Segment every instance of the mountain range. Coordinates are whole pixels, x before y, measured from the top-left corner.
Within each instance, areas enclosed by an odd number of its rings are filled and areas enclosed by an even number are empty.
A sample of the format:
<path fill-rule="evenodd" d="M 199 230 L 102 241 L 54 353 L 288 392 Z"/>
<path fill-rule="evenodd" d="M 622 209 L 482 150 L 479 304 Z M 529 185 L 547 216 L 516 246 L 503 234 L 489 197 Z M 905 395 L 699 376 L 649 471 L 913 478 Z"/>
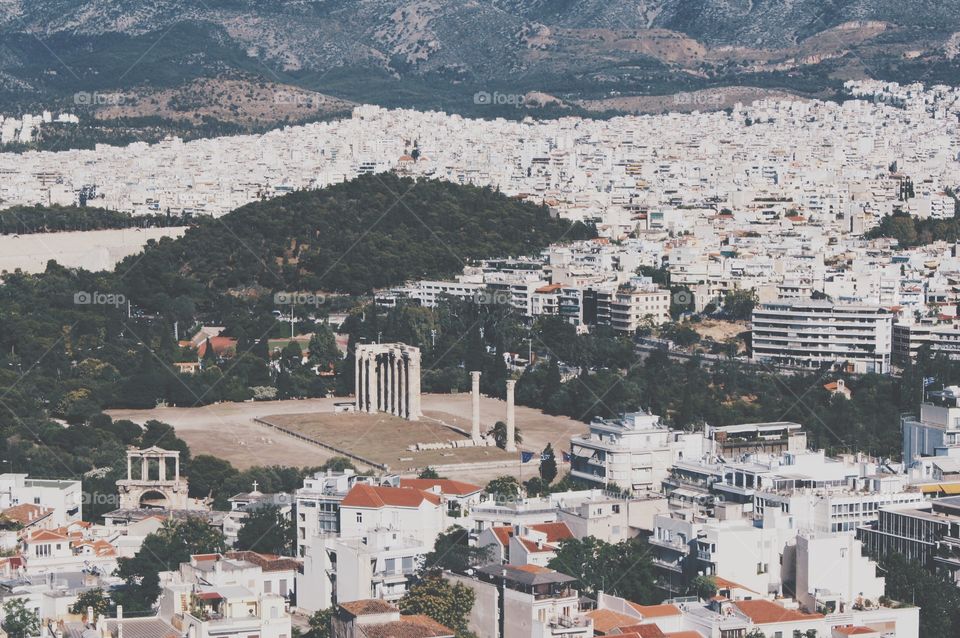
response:
<path fill-rule="evenodd" d="M 502 115 L 665 110 L 677 105 L 647 97 L 699 91 L 728 91 L 738 99 L 751 97 L 744 89 L 834 98 L 844 80 L 862 78 L 953 83 L 960 79 L 960 0 L 899 2 L 891 0 L 93 0 L 0 0 L 0 111 L 69 100 L 79 92 L 119 92 L 128 108 L 109 111 L 109 118 L 153 117 L 169 120 L 184 112 L 197 119 L 206 107 L 230 97 L 235 121 L 246 125 L 250 98 L 238 84 L 256 87 L 252 92 L 287 90 L 323 95 L 323 107 L 283 115 L 284 122 L 322 117 L 357 102 L 449 110 L 470 114 Z M 692 101 L 695 106 L 729 106 L 730 99 Z M 207 117 L 227 122 L 221 108 Z M 117 104 L 93 103 L 94 111 Z"/>

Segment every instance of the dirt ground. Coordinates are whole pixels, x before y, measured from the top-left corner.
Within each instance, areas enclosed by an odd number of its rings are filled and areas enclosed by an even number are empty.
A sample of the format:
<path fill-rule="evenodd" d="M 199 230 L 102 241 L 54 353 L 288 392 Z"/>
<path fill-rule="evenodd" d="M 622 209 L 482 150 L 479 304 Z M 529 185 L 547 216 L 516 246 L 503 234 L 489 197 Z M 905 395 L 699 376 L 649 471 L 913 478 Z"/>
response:
<path fill-rule="evenodd" d="M 385 414 L 334 414 L 334 404 L 345 399 L 318 399 L 264 402 L 225 403 L 195 408 L 158 408 L 147 410 L 114 410 L 109 413 L 115 419 L 125 418 L 140 423 L 155 419 L 171 424 L 189 445 L 194 455 L 209 454 L 225 459 L 240 469 L 258 465 L 316 466 L 336 454 L 257 424 L 252 419 L 260 418 L 300 431 L 314 438 L 388 465 L 392 471 L 408 474 L 415 468 L 433 464 L 443 476 L 482 483 L 507 473 L 526 479 L 535 475 L 537 458 L 521 467 L 519 455 L 507 453 L 497 448 L 458 448 L 413 452 L 406 449 L 413 444 L 466 438 L 444 424 L 470 431 L 472 408 L 469 394 L 454 395 L 423 395 L 422 400 L 423 420 L 410 422 Z M 550 416 L 533 409 L 516 406 L 517 426 L 524 438 L 521 449 L 538 452 L 550 441 L 560 458 L 560 451 L 569 449 L 569 437 L 587 431 L 586 425 L 568 418 Z M 505 420 L 505 401 L 483 397 L 481 401 L 481 424 L 485 432 L 498 420 Z M 456 472 L 456 476 L 443 473 L 442 466 L 488 461 L 507 462 L 507 466 Z"/>
<path fill-rule="evenodd" d="M 694 323 L 688 324 L 703 338 L 711 338 L 718 342 L 723 342 L 728 339 L 735 337 L 741 333 L 748 330 L 747 322 L 737 322 L 709 319 Z"/>

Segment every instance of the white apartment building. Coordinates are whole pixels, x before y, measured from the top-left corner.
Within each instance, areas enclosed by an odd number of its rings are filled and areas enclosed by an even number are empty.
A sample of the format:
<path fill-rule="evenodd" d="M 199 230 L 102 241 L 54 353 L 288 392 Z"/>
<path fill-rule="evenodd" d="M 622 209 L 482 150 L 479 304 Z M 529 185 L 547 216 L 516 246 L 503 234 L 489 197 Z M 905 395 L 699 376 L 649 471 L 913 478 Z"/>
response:
<path fill-rule="evenodd" d="M 857 373 L 886 373 L 890 372 L 892 341 L 892 315 L 885 309 L 873 306 L 837 304 L 826 301 L 795 301 L 764 304 L 754 310 L 752 318 L 752 358 L 756 361 L 808 368 L 819 368 L 826 366 Z"/>
<path fill-rule="evenodd" d="M 699 458 L 702 453 L 703 438 L 701 434 L 672 431 L 660 422 L 659 416 L 643 412 L 627 413 L 618 419 L 595 419 L 590 425 L 589 433 L 571 438 L 571 476 L 603 486 L 614 484 L 628 491 L 659 490 L 661 482 L 669 473 L 669 469 L 675 461 L 685 458 Z"/>
<path fill-rule="evenodd" d="M 475 578 L 446 573 L 448 580 L 466 585 L 475 592 L 475 603 L 468 620 L 468 628 L 479 638 L 591 638 L 595 635 L 591 617 L 580 612 L 579 593 L 573 586 L 575 578 L 545 567 L 533 565 L 515 566 L 495 564 L 477 569 Z"/>
<path fill-rule="evenodd" d="M 27 474 L 5 473 L 0 475 L 0 511 L 19 504 L 32 504 L 53 510 L 53 525 L 63 526 L 75 521 L 82 521 L 82 488 L 80 480 L 30 479 Z"/>
<path fill-rule="evenodd" d="M 290 638 L 292 634 L 291 617 L 287 609 L 288 601 L 278 592 L 270 591 L 266 584 L 275 580 L 258 565 L 243 559 L 215 554 L 193 555 L 188 563 L 182 563 L 178 571 L 161 573 L 162 593 L 160 599 L 159 616 L 174 626 L 181 627 L 184 633 L 198 638 Z"/>
<path fill-rule="evenodd" d="M 354 485 L 362 483 L 373 483 L 376 479 L 366 476 L 358 476 L 351 468 L 340 472 L 317 472 L 311 477 L 305 477 L 303 487 L 298 489 L 294 496 L 296 507 L 296 532 L 297 556 L 304 557 L 314 537 L 324 534 L 336 535 L 339 531 L 339 515 L 340 503 Z"/>
<path fill-rule="evenodd" d="M 655 325 L 659 325 L 670 320 L 670 312 L 671 294 L 669 290 L 661 289 L 655 285 L 624 287 L 617 291 L 610 303 L 610 324 L 616 331 L 632 334 L 648 320 Z"/>
<path fill-rule="evenodd" d="M 901 422 L 903 441 L 903 461 L 908 466 L 924 457 L 947 456 L 960 456 L 960 386 L 949 386 L 940 391 L 933 391 L 926 394 L 931 401 L 921 403 L 919 417 L 912 415 L 902 417 Z"/>
<path fill-rule="evenodd" d="M 311 612 L 329 607 L 334 599 L 340 602 L 373 598 L 399 600 L 406 591 L 409 581 L 425 555 L 432 550 L 437 536 L 448 527 L 447 506 L 438 494 L 409 487 L 383 487 L 357 482 L 338 503 L 339 530 L 333 532 L 324 530 L 306 538 L 302 545 L 303 570 L 299 576 L 297 586 L 299 607 Z"/>
<path fill-rule="evenodd" d="M 855 605 L 863 607 L 867 601 L 878 602 L 885 592 L 885 582 L 883 577 L 877 576 L 877 564 L 864 555 L 862 543 L 849 534 L 821 534 L 805 533 L 796 536 L 796 599 L 807 609 L 826 614 L 843 613 Z"/>

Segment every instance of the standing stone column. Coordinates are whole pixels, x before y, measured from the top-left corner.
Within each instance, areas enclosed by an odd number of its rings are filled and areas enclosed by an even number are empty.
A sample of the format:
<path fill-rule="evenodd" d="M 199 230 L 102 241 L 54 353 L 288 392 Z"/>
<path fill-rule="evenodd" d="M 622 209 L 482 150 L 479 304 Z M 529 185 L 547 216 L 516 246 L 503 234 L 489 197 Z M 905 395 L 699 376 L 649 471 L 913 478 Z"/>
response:
<path fill-rule="evenodd" d="M 507 404 L 506 421 L 506 439 L 505 450 L 508 452 L 516 452 L 515 437 L 515 390 L 516 380 L 506 380 L 506 400 Z"/>
<path fill-rule="evenodd" d="M 393 387 L 394 382 L 393 365 L 393 359 L 391 354 L 387 353 L 385 356 L 385 366 L 386 390 L 386 395 L 385 410 L 393 415 L 393 400 L 394 396 Z"/>
<path fill-rule="evenodd" d="M 472 387 L 472 427 L 471 438 L 476 443 L 480 443 L 480 381 L 481 371 L 471 371 Z"/>
<path fill-rule="evenodd" d="M 420 366 L 420 352 L 417 350 L 411 352 L 408 364 L 408 397 L 409 405 L 407 418 L 413 421 L 417 421 L 421 415 L 420 392 L 421 375 Z"/>
<path fill-rule="evenodd" d="M 144 456 L 145 457 L 141 457 L 141 481 L 145 481 L 149 480 L 149 462 L 148 458 Z"/>
<path fill-rule="evenodd" d="M 383 411 L 386 404 L 386 366 L 383 354 L 379 354 L 377 357 L 377 372 L 378 394 L 378 402 L 375 412 Z"/>
<path fill-rule="evenodd" d="M 359 349 L 355 349 L 354 357 L 355 371 L 355 411 L 360 412 L 362 404 L 361 378 L 362 358 Z"/>
<path fill-rule="evenodd" d="M 400 373 L 400 409 L 397 414 L 402 418 L 407 418 L 407 398 L 409 391 L 407 379 L 407 358 L 401 353 L 397 360 L 397 369 Z"/>
<path fill-rule="evenodd" d="M 363 365 L 364 367 L 363 373 L 364 381 L 364 397 L 365 411 L 369 413 L 373 411 L 375 394 L 376 388 L 375 384 L 374 367 L 371 361 L 371 354 L 368 352 L 365 353 Z"/>

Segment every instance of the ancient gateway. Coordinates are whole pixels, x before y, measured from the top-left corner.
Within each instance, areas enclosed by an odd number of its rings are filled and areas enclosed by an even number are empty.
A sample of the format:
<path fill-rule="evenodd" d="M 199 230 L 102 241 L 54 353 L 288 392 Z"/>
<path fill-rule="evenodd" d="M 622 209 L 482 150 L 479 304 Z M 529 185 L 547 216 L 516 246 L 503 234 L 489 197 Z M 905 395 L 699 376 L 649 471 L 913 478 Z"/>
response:
<path fill-rule="evenodd" d="M 385 412 L 413 421 L 418 420 L 422 413 L 420 405 L 421 361 L 419 349 L 402 343 L 390 343 L 386 344 L 360 344 L 355 347 L 355 406 L 357 411 L 374 412 Z"/>

